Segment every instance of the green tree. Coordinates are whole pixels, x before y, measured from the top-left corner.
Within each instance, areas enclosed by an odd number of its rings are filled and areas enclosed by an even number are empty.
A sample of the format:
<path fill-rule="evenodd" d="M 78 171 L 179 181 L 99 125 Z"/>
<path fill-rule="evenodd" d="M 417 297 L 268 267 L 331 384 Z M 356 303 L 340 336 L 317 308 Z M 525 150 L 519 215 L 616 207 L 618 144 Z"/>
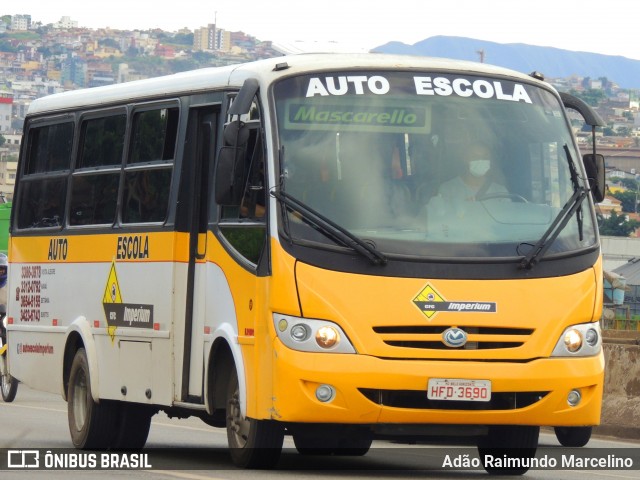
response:
<path fill-rule="evenodd" d="M 639 227 L 640 227 L 640 222 L 633 220 L 627 220 L 624 215 L 618 216 L 615 212 L 611 212 L 609 218 L 605 218 L 599 214 L 598 219 L 598 226 L 601 235 L 627 237 Z"/>
<path fill-rule="evenodd" d="M 632 178 L 620 178 L 617 183 L 621 184 L 623 186 L 628 190 L 635 191 L 633 192 L 638 192 L 639 190 L 638 186 L 639 188 L 638 182 L 636 179 Z"/>
<path fill-rule="evenodd" d="M 623 212 L 627 212 L 636 213 L 636 206 L 638 198 L 638 193 L 635 191 L 631 191 L 627 190 L 627 191 L 613 193 L 612 196 L 622 202 L 622 208 Z"/>
<path fill-rule="evenodd" d="M 177 72 L 175 73 L 196 69 L 200 66 L 194 59 L 190 58 L 185 58 L 183 59 L 173 59 L 168 62 L 173 72 Z"/>
<path fill-rule="evenodd" d="M 588 89 L 583 91 L 579 91 L 572 89 L 569 93 L 580 98 L 588 104 L 592 106 L 596 106 L 602 101 L 606 99 L 606 95 L 603 89 Z"/>
<path fill-rule="evenodd" d="M 631 136 L 631 133 L 633 129 L 629 127 L 618 127 L 616 130 L 616 135 L 619 136 L 623 137 L 627 137 Z"/>
<path fill-rule="evenodd" d="M 120 50 L 120 45 L 115 39 L 109 38 L 103 38 L 98 41 L 98 44 L 103 47 L 108 47 Z"/>

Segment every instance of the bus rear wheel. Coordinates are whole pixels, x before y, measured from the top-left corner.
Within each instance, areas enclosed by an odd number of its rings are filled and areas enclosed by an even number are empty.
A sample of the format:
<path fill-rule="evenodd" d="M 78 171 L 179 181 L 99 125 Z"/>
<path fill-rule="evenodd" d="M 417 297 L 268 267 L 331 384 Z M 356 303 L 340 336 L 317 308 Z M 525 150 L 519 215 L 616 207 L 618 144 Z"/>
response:
<path fill-rule="evenodd" d="M 76 448 L 85 449 L 106 449 L 112 447 L 116 437 L 118 421 L 117 403 L 108 401 L 95 402 L 91 395 L 91 381 L 86 352 L 82 347 L 76 352 L 71 366 L 67 391 L 68 423 L 73 444 Z"/>
<path fill-rule="evenodd" d="M 231 374 L 227 390 L 226 413 L 226 424 L 228 443 L 232 460 L 235 465 L 245 468 L 260 469 L 273 468 L 278 462 L 281 452 L 284 439 L 284 428 L 276 421 L 251 419 L 243 416 L 240 405 L 239 385 L 236 371 Z"/>
<path fill-rule="evenodd" d="M 122 450 L 140 450 L 145 446 L 150 429 L 152 416 L 155 412 L 151 408 L 146 405 L 133 403 L 126 403 L 122 402 L 119 406 L 119 418 L 117 435 L 112 448 Z"/>
<path fill-rule="evenodd" d="M 528 471 L 532 460 L 535 456 L 537 448 L 540 428 L 536 426 L 519 426 L 502 425 L 498 426 L 490 426 L 486 437 L 479 440 L 478 450 L 483 466 L 488 473 L 498 475 L 522 475 Z"/>

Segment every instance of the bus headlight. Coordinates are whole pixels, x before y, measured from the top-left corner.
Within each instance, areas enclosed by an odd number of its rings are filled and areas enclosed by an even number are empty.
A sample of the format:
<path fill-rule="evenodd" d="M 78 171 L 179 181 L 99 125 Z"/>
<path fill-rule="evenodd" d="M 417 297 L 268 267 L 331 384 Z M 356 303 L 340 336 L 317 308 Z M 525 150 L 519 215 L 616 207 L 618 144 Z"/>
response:
<path fill-rule="evenodd" d="M 571 328 L 565 332 L 564 339 L 564 343 L 566 348 L 570 353 L 574 353 L 580 350 L 583 344 L 583 339 L 582 334 L 579 329 Z"/>
<path fill-rule="evenodd" d="M 591 356 L 599 354 L 602 346 L 601 333 L 599 323 L 595 322 L 580 324 L 566 328 L 560 337 L 552 353 L 552 357 L 569 356 Z"/>
<path fill-rule="evenodd" d="M 316 343 L 321 347 L 327 349 L 333 348 L 340 340 L 340 335 L 336 328 L 329 326 L 324 326 L 319 328 L 315 335 Z"/>
<path fill-rule="evenodd" d="M 273 318 L 275 328 L 278 338 L 288 347 L 294 350 L 310 352 L 343 353 L 356 353 L 355 349 L 342 329 L 336 324 L 330 321 L 315 319 L 309 319 L 274 313 Z"/>

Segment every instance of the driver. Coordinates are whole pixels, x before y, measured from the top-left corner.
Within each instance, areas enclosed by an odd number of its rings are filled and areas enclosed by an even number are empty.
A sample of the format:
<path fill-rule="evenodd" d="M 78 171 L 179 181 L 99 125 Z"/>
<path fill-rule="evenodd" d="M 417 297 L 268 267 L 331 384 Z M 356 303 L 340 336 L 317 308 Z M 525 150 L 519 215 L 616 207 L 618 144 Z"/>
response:
<path fill-rule="evenodd" d="M 507 189 L 502 185 L 493 180 L 492 169 L 492 161 L 495 157 L 491 147 L 488 143 L 483 142 L 471 144 L 467 147 L 464 156 L 464 169 L 462 174 L 442 184 L 437 192 L 445 203 L 464 201 L 475 201 L 489 195 L 503 193 L 508 193 Z"/>

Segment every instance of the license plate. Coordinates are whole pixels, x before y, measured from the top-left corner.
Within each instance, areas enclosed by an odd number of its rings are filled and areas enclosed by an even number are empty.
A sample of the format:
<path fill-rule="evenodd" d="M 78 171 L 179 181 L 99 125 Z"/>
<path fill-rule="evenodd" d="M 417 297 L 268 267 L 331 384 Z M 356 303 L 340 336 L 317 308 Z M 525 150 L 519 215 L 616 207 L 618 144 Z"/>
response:
<path fill-rule="evenodd" d="M 451 379 L 432 378 L 428 380 L 427 393 L 427 398 L 430 400 L 470 401 L 476 401 L 485 402 L 491 400 L 491 381 L 487 380 Z"/>

